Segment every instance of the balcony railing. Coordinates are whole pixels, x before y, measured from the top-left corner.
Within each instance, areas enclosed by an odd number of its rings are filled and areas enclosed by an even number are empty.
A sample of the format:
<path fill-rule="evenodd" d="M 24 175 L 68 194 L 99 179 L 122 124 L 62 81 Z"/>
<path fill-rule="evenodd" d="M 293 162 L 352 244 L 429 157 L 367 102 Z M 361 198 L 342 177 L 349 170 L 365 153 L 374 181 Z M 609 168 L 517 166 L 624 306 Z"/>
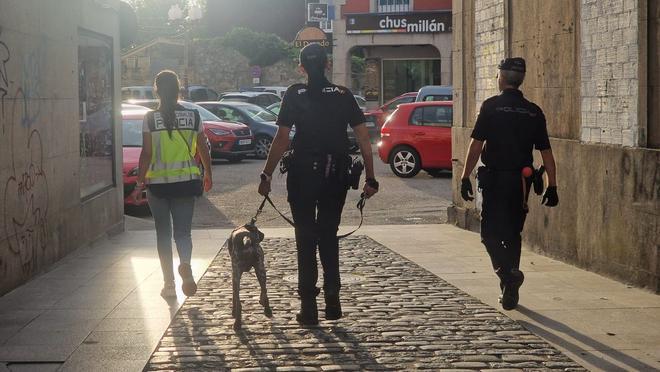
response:
<path fill-rule="evenodd" d="M 407 12 L 411 11 L 410 0 L 377 0 L 377 13 L 390 13 L 403 12 Z"/>

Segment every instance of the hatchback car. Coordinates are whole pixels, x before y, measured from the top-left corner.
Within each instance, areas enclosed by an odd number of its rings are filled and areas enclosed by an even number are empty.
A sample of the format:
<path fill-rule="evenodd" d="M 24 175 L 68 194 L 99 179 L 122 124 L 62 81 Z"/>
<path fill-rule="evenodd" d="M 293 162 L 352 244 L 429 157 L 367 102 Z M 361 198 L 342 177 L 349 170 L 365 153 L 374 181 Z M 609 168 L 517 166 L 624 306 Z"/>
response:
<path fill-rule="evenodd" d="M 383 105 L 376 109 L 366 111 L 365 116 L 373 117 L 373 121 L 377 124 L 378 128 L 382 127 L 387 117 L 397 108 L 399 104 L 408 103 L 414 102 L 417 96 L 417 92 L 409 92 L 396 97 L 384 103 Z"/>
<path fill-rule="evenodd" d="M 276 124 L 277 115 L 268 110 L 253 104 L 243 102 L 222 101 L 218 102 L 199 102 L 198 104 L 207 109 L 224 121 L 236 122 L 248 125 L 254 134 L 255 142 L 255 156 L 263 160 L 267 157 L 269 150 L 278 128 Z M 295 129 L 290 132 L 290 139 L 295 133 Z"/>
<path fill-rule="evenodd" d="M 136 201 L 135 189 L 138 173 L 139 158 L 142 146 L 142 139 L 143 119 L 146 113 L 151 110 L 145 107 L 122 104 L 122 128 L 123 162 L 122 171 L 124 190 L 124 206 L 143 206 L 147 204 L 146 192 L 143 190 L 143 197 L 140 201 Z"/>
<path fill-rule="evenodd" d="M 280 102 L 281 98 L 277 95 L 272 93 L 264 92 L 232 92 L 223 94 L 219 101 L 224 102 L 242 102 L 254 104 L 259 106 L 265 108 L 273 104 L 273 103 Z"/>
<path fill-rule="evenodd" d="M 452 170 L 451 153 L 451 131 L 453 112 L 453 101 L 430 101 L 405 104 L 399 106 L 381 128 L 381 140 L 378 144 L 378 153 L 381 160 L 389 165 L 395 175 L 405 178 L 414 177 L 420 170 L 424 170 L 434 177 L 438 176 L 444 170 Z"/>
<path fill-rule="evenodd" d="M 212 158 L 220 158 L 229 160 L 231 162 L 238 162 L 244 159 L 248 155 L 254 154 L 255 148 L 254 138 L 250 129 L 247 125 L 235 122 L 230 122 L 224 121 L 205 108 L 198 104 L 179 100 L 179 104 L 188 109 L 194 109 L 198 111 L 203 124 L 205 133 L 207 137 Z"/>

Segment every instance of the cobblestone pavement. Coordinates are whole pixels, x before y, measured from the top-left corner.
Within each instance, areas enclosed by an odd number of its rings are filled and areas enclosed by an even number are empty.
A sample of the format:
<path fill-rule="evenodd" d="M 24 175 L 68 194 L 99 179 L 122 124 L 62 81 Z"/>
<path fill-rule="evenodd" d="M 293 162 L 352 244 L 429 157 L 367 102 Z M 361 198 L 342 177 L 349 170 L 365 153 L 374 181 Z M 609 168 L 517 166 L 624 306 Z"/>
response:
<path fill-rule="evenodd" d="M 341 258 L 343 281 L 342 297 L 345 317 L 338 321 L 322 321 L 319 327 L 301 328 L 294 319 L 298 306 L 295 291 L 295 244 L 293 239 L 266 239 L 262 244 L 266 253 L 269 295 L 275 318 L 266 318 L 258 301 L 259 294 L 257 281 L 253 274 L 244 274 L 242 282 L 243 331 L 236 333 L 232 330 L 230 262 L 227 251 L 221 251 L 200 281 L 197 294 L 187 299 L 154 352 L 145 370 L 281 371 L 422 370 L 484 370 L 583 371 L 581 367 L 540 338 L 532 334 L 498 311 L 478 301 L 413 263 L 367 237 L 360 236 L 342 241 Z M 322 294 L 319 298 L 319 308 L 324 307 Z"/>

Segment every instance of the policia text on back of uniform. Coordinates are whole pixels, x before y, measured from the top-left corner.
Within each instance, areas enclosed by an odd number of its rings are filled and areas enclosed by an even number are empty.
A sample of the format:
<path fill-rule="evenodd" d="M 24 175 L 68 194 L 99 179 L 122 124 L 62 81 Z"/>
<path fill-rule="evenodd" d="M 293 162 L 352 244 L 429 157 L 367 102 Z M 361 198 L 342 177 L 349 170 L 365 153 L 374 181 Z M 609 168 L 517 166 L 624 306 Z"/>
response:
<path fill-rule="evenodd" d="M 536 192 L 541 193 L 543 184 L 542 171 L 533 169 L 532 149 L 540 150 L 547 177 L 547 189 L 543 195 L 542 203 L 551 208 L 558 204 L 555 169 L 555 163 L 548 137 L 545 116 L 538 106 L 524 98 L 523 93 L 518 89 L 524 80 L 526 69 L 524 58 L 507 58 L 499 63 L 498 86 L 501 93 L 484 101 L 471 136 L 472 138 L 466 158 L 461 183 L 461 196 L 467 201 L 473 200 L 473 189 L 469 178 L 480 156 L 484 166 L 477 170 L 478 187 L 482 190 L 483 198 L 481 217 L 481 237 L 489 255 L 495 272 L 499 278 L 501 292 L 500 301 L 504 309 L 511 310 L 517 306 L 519 298 L 518 290 L 525 278 L 519 268 L 521 251 L 521 234 L 528 209 L 527 205 L 530 189 L 534 188 Z"/>
<path fill-rule="evenodd" d="M 292 144 L 293 156 L 289 163 L 287 175 L 287 192 L 295 226 L 298 266 L 298 291 L 301 301 L 301 310 L 296 319 L 303 325 L 318 324 L 316 297 L 318 293 L 316 253 L 317 249 L 323 266 L 325 309 L 325 319 L 339 319 L 342 315 L 339 298 L 340 283 L 337 233 L 349 183 L 347 170 L 351 164 L 346 128 L 349 124 L 353 129 L 358 140 L 366 174 L 366 180 L 363 190 L 367 198 L 377 193 L 378 185 L 374 177 L 372 152 L 364 116 L 350 91 L 346 88 L 332 84 L 325 77 L 324 72 L 327 67 L 327 56 L 324 48 L 317 44 L 310 44 L 300 52 L 300 63 L 308 78 L 307 84 L 295 84 L 288 89 L 284 97 L 277 123 L 279 127 L 262 174 L 259 189 L 261 196 L 270 193 L 270 181 L 275 167 L 289 145 L 289 133 L 292 126 L 296 126 L 296 133 Z"/>

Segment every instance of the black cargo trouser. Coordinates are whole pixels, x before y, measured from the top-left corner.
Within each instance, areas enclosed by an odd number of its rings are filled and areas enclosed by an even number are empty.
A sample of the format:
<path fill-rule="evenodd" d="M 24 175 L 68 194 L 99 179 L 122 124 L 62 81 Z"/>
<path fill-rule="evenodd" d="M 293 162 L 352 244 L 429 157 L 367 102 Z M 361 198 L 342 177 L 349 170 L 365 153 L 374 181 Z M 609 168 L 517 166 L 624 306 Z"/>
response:
<path fill-rule="evenodd" d="M 479 186 L 482 190 L 483 200 L 481 215 L 481 239 L 490 257 L 493 268 L 502 282 L 508 281 L 512 269 L 519 269 L 521 252 L 521 233 L 523 229 L 527 213 L 526 202 L 524 198 L 522 182 L 520 171 L 489 171 L 485 169 L 480 169 L 478 174 Z M 529 191 L 530 182 L 526 180 L 526 186 Z"/>
<path fill-rule="evenodd" d="M 298 289 L 300 297 L 312 297 L 318 295 L 317 283 L 318 273 L 316 253 L 318 247 L 320 260 L 323 268 L 324 288 L 325 294 L 337 294 L 341 288 L 339 269 L 339 248 L 337 234 L 347 193 L 346 174 L 346 162 L 340 157 L 331 161 L 328 166 L 327 158 L 303 157 L 299 160 L 295 160 L 288 172 L 287 181 L 288 200 L 290 205 L 295 226 L 298 268 Z"/>

